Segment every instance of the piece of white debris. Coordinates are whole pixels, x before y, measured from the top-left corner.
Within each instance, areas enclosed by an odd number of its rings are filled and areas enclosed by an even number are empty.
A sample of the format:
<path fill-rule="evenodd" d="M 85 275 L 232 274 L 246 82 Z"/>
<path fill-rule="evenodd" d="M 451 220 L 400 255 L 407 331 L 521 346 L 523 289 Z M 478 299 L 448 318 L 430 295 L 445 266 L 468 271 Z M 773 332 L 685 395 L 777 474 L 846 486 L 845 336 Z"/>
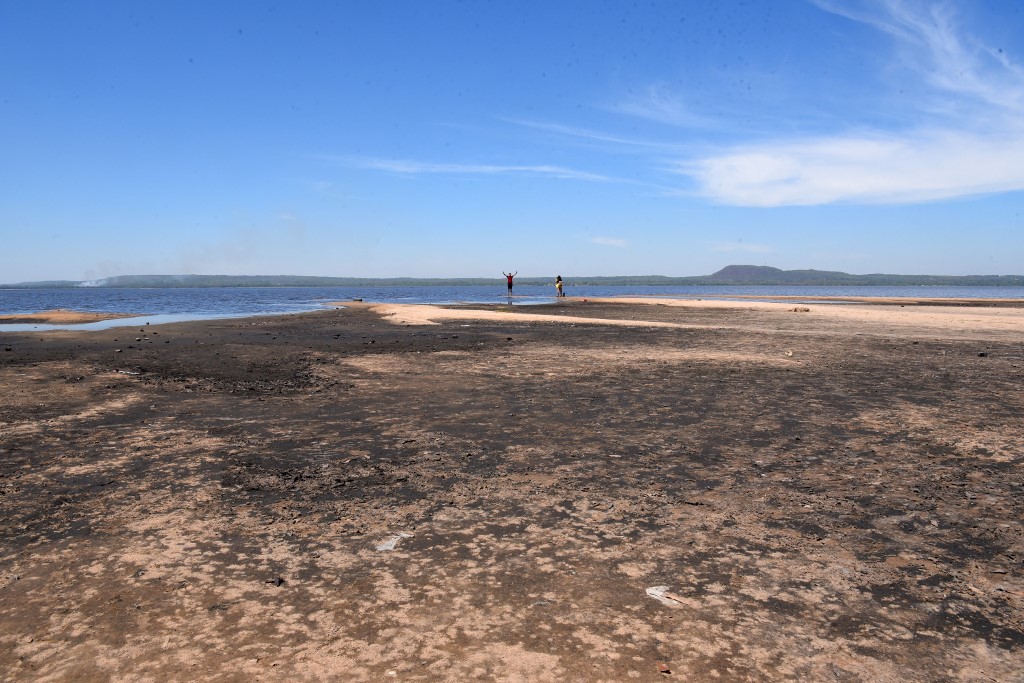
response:
<path fill-rule="evenodd" d="M 380 551 L 390 551 L 394 550 L 401 539 L 408 538 L 412 538 L 413 535 L 405 532 L 400 532 L 391 536 L 387 539 L 376 546 L 375 545 L 375 550 Z"/>
<path fill-rule="evenodd" d="M 646 594 L 651 597 L 657 600 L 663 604 L 670 607 L 681 607 L 683 600 L 681 597 L 671 592 L 669 586 L 653 586 L 646 589 Z"/>

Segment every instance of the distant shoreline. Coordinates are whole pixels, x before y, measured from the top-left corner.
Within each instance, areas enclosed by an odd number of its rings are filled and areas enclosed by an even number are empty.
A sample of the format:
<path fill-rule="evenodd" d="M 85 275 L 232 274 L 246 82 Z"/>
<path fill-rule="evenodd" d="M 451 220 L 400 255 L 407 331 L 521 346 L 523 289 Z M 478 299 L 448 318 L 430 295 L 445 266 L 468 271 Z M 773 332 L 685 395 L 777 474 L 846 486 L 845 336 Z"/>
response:
<path fill-rule="evenodd" d="M 730 265 L 710 275 L 686 276 L 637 275 L 633 276 L 562 276 L 568 285 L 627 286 L 814 286 L 818 287 L 869 286 L 907 287 L 912 286 L 997 287 L 1024 287 L 1024 275 L 953 275 L 851 274 L 837 271 L 801 270 L 783 270 L 766 266 Z M 497 286 L 505 284 L 504 278 L 430 278 L 398 277 L 376 278 L 282 275 L 156 275 L 117 276 L 92 280 L 50 280 L 0 285 L 0 289 L 131 288 L 278 287 L 422 287 Z M 553 274 L 545 277 L 525 276 L 516 278 L 516 284 L 522 286 L 550 285 L 554 278 Z"/>

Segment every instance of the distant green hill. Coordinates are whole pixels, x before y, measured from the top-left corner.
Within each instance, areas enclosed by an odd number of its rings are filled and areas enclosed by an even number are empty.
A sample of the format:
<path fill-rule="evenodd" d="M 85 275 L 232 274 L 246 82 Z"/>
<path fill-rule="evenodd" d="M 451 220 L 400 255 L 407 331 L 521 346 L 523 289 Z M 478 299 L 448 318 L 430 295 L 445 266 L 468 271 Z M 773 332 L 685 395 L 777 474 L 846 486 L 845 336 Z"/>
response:
<path fill-rule="evenodd" d="M 729 265 L 713 274 L 704 276 L 672 277 L 654 275 L 634 276 L 566 276 L 566 282 L 574 285 L 640 286 L 733 285 L 833 286 L 842 285 L 873 286 L 907 286 L 930 285 L 957 286 L 1024 286 L 1024 275 L 980 275 L 958 276 L 875 274 L 857 275 L 834 271 L 804 270 L 782 270 L 775 267 L 747 265 Z M 0 285 L 4 288 L 57 288 L 82 287 L 127 288 L 220 287 L 318 287 L 341 286 L 357 287 L 428 286 L 499 286 L 504 284 L 504 278 L 362 278 L 276 275 L 271 276 L 200 275 L 130 275 L 113 277 L 92 281 L 45 281 Z M 550 285 L 553 278 L 535 278 L 519 277 L 515 283 L 522 285 Z"/>
<path fill-rule="evenodd" d="M 826 282 L 833 283 L 844 283 L 861 277 L 836 271 L 798 270 L 787 271 L 768 266 L 730 265 L 703 279 L 711 282 L 725 284 L 821 284 Z"/>

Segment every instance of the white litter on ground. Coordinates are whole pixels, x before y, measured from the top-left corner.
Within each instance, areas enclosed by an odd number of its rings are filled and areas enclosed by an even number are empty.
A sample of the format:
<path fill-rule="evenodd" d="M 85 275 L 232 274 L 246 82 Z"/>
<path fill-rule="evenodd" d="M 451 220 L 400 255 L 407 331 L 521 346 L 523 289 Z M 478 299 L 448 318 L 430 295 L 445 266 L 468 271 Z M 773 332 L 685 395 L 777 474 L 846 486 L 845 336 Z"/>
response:
<path fill-rule="evenodd" d="M 666 606 L 678 608 L 681 604 L 670 591 L 670 586 L 653 586 L 646 589 L 646 594 L 655 599 Z"/>
<path fill-rule="evenodd" d="M 405 532 L 401 532 L 391 536 L 386 540 L 375 546 L 375 550 L 380 551 L 391 551 L 395 549 L 399 541 L 404 538 L 412 538 L 414 535 Z"/>

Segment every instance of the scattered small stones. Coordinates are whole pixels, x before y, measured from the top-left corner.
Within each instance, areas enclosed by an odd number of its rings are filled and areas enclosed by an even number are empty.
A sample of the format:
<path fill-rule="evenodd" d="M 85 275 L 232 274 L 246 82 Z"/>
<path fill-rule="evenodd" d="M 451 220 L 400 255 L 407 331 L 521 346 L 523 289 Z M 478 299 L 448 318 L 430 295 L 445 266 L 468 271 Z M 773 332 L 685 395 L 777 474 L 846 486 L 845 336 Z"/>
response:
<path fill-rule="evenodd" d="M 659 663 L 658 668 L 660 673 L 668 675 L 672 673 L 670 668 L 667 664 L 663 663 Z"/>

